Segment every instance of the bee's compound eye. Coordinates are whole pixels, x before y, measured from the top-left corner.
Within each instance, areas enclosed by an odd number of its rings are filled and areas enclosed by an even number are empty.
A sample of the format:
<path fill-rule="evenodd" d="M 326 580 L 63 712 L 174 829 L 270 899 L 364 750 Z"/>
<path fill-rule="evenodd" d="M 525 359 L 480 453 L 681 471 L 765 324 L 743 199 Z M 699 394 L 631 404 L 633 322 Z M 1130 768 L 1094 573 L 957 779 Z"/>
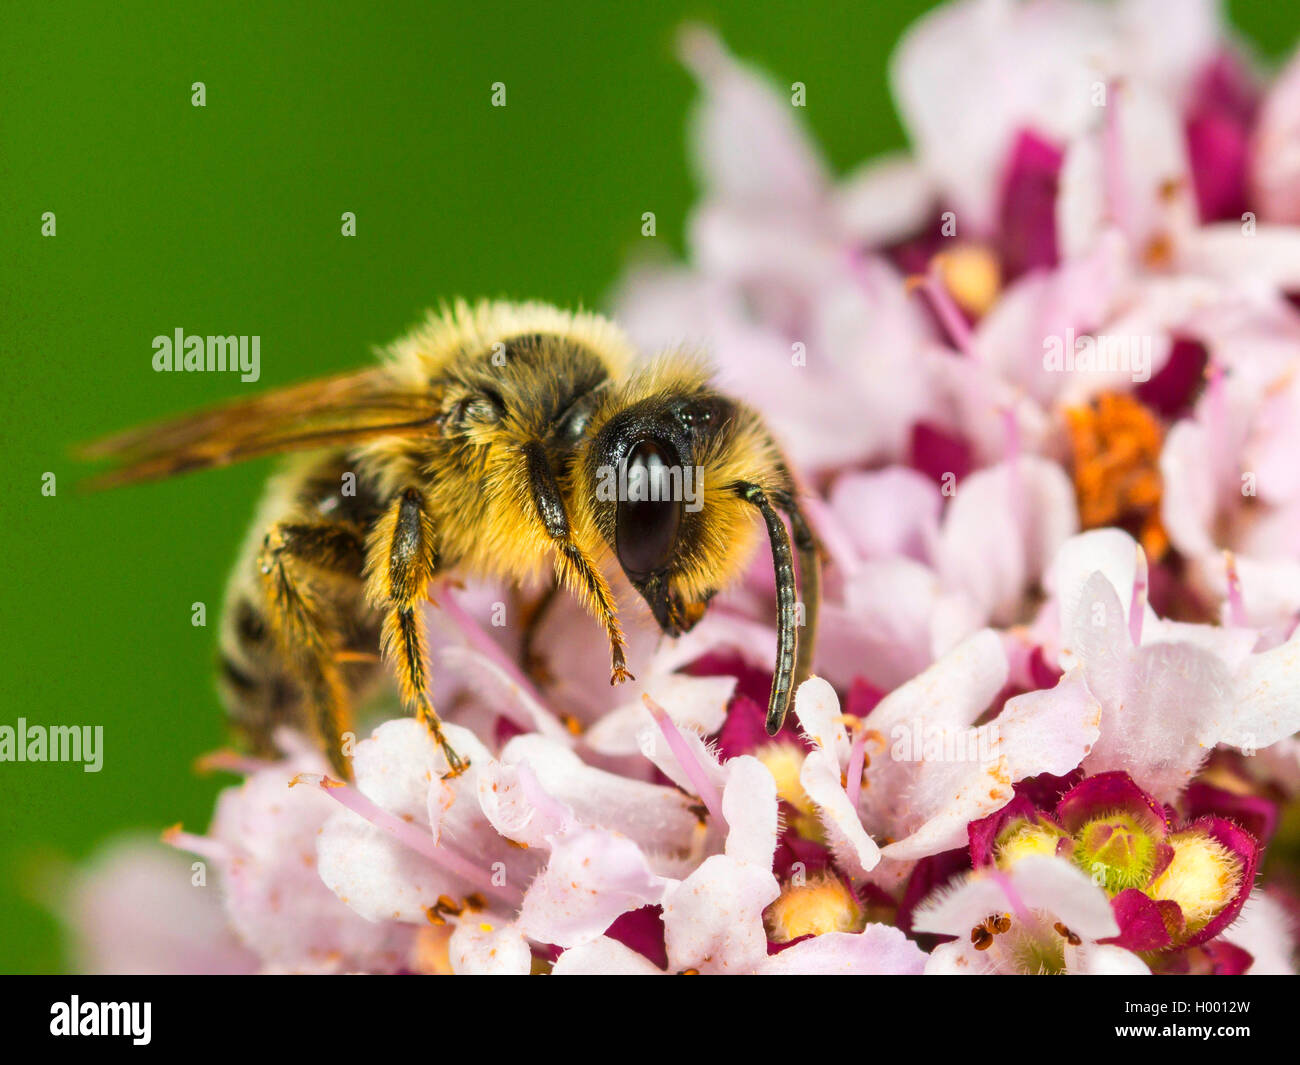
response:
<path fill-rule="evenodd" d="M 630 578 L 644 578 L 663 568 L 671 559 L 681 521 L 682 501 L 682 474 L 671 446 L 652 439 L 643 439 L 636 444 L 628 454 L 619 486 L 616 527 L 616 552 L 621 566 Z"/>

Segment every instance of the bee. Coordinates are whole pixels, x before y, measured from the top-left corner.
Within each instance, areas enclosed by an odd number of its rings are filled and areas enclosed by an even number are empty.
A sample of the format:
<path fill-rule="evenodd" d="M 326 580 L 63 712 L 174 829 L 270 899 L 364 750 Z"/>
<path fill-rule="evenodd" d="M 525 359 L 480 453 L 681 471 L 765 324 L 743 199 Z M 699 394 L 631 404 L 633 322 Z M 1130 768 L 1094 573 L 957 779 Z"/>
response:
<path fill-rule="evenodd" d="M 576 596 L 605 631 L 613 685 L 632 678 L 606 567 L 611 554 L 664 633 L 675 638 L 698 623 L 713 596 L 742 573 L 759 537 L 757 517 L 767 532 L 775 568 L 778 649 L 765 722 L 770 735 L 780 730 L 795 686 L 810 673 L 820 589 L 819 546 L 799 506 L 790 469 L 757 413 L 711 386 L 705 364 L 684 351 L 641 362 L 621 329 L 593 313 L 569 313 L 541 303 L 459 302 L 391 346 L 377 367 L 310 382 L 108 438 L 85 448 L 85 456 L 114 464 L 91 482 L 96 488 L 145 481 L 279 453 L 298 452 L 271 482 L 227 589 L 222 618 L 219 686 L 235 730 L 254 753 L 273 754 L 272 733 L 284 724 L 313 735 L 336 772 L 351 778 L 343 744 L 356 705 L 388 661 L 395 669 L 404 706 L 426 724 L 454 775 L 467 764 L 449 745 L 430 695 L 421 604 L 435 575 L 528 583 L 552 569 L 555 585 Z M 682 471 L 694 471 L 695 506 L 682 497 Z"/>

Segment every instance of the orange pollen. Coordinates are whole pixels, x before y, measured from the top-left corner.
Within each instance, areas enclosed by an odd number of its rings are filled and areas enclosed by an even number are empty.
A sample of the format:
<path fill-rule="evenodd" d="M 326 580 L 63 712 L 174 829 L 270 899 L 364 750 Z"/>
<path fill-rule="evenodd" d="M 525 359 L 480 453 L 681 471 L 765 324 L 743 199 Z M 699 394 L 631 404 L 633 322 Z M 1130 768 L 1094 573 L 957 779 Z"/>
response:
<path fill-rule="evenodd" d="M 1163 232 L 1155 234 L 1148 240 L 1141 253 L 1141 259 L 1146 266 L 1153 270 L 1163 270 L 1168 268 L 1173 264 L 1175 253 L 1173 242 L 1168 234 Z"/>
<path fill-rule="evenodd" d="M 1162 486 L 1158 463 L 1164 433 L 1158 418 L 1130 394 L 1104 392 L 1086 406 L 1069 408 L 1064 412 L 1071 441 L 1073 473 L 1081 523 L 1084 529 L 1116 525 L 1134 530 L 1151 560 L 1161 559 L 1169 544 L 1159 516 Z"/>

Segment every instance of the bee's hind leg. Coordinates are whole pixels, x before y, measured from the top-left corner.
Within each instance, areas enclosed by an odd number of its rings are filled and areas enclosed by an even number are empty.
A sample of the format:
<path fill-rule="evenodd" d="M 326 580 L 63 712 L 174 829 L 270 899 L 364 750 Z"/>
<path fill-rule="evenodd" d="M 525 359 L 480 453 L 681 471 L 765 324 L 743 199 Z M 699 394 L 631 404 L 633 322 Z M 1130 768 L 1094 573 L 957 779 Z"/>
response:
<path fill-rule="evenodd" d="M 271 633 L 300 686 L 308 706 L 307 725 L 316 731 L 317 740 L 335 771 L 350 780 L 350 767 L 344 755 L 342 738 L 351 723 L 351 695 L 337 661 L 343 637 L 339 617 L 328 592 L 345 584 L 359 591 L 364 547 L 359 533 L 343 524 L 277 522 L 266 534 L 258 561 Z"/>
<path fill-rule="evenodd" d="M 456 753 L 448 742 L 429 694 L 425 654 L 424 622 L 419 608 L 438 565 L 436 531 L 422 495 L 416 488 L 408 488 L 397 494 L 372 530 L 367 544 L 366 595 L 372 607 L 385 612 L 382 641 L 384 656 L 395 661 L 403 701 L 428 728 L 448 763 L 448 776 L 457 776 L 468 767 L 468 762 Z"/>

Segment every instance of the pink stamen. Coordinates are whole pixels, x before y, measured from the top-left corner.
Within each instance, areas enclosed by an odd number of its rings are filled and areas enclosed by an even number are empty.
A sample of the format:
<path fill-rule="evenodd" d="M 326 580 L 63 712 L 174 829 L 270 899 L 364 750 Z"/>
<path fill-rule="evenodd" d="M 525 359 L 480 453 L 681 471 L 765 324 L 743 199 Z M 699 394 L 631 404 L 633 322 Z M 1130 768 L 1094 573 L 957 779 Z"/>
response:
<path fill-rule="evenodd" d="M 846 261 L 848 270 L 862 287 L 869 295 L 874 296 L 876 287 L 874 276 L 867 268 L 867 259 L 865 251 L 861 248 L 856 246 L 850 246 L 846 252 Z"/>
<path fill-rule="evenodd" d="M 1148 596 L 1149 579 L 1147 558 L 1141 546 L 1136 547 L 1136 564 L 1135 577 L 1131 597 L 1129 619 L 1129 628 L 1132 643 L 1134 647 L 1140 646 L 1145 612 Z"/>
<path fill-rule="evenodd" d="M 1234 553 L 1230 551 L 1224 551 L 1226 569 L 1228 617 L 1231 624 L 1237 627 L 1246 627 L 1248 623 Z"/>
<path fill-rule="evenodd" d="M 643 694 L 642 698 L 665 738 L 669 748 L 711 816 L 719 826 L 727 826 L 721 807 L 721 796 L 709 778 L 705 768 L 695 756 L 671 718 L 664 709 L 647 694 Z"/>
<path fill-rule="evenodd" d="M 1001 889 L 1012 909 L 1021 922 L 1028 924 L 1032 922 L 1033 916 L 1009 877 L 1001 871 L 994 869 L 990 874 Z"/>
<path fill-rule="evenodd" d="M 1119 82 L 1110 82 L 1106 88 L 1106 104 L 1103 125 L 1103 174 L 1108 212 L 1112 220 L 1126 236 L 1130 236 L 1131 209 L 1125 181 L 1124 164 L 1119 108 Z"/>
<path fill-rule="evenodd" d="M 289 785 L 304 784 L 315 785 L 340 804 L 447 871 L 512 906 L 518 906 L 522 897 L 517 890 L 496 884 L 489 873 L 460 855 L 437 843 L 429 833 L 377 805 L 355 788 L 322 775 L 304 773 L 296 775 Z"/>
<path fill-rule="evenodd" d="M 518 666 L 470 615 L 459 602 L 449 583 L 445 582 L 439 590 L 438 605 L 455 623 L 461 630 L 472 648 L 490 659 L 504 671 L 512 682 L 517 685 L 525 699 L 530 700 L 539 707 L 545 706 L 541 696 L 531 681 Z M 536 730 L 537 722 L 520 707 L 504 701 L 501 705 L 501 712 L 515 724 L 527 731 Z"/>
<path fill-rule="evenodd" d="M 516 767 L 523 792 L 534 809 L 544 817 L 560 825 L 562 830 L 569 827 L 575 819 L 567 806 L 552 797 L 541 784 L 531 766 L 526 763 L 519 763 Z"/>
<path fill-rule="evenodd" d="M 1225 459 L 1228 455 L 1226 396 L 1225 377 L 1222 364 L 1212 358 L 1206 368 L 1207 380 L 1207 419 L 1208 449 L 1214 468 L 1213 472 L 1216 495 L 1223 481 L 1222 475 Z"/>
<path fill-rule="evenodd" d="M 1021 443 L 1018 420 L 1013 406 L 1008 405 L 1001 408 L 1006 446 L 1006 462 L 1008 473 L 1009 506 L 1014 517 L 1022 541 L 1028 551 L 1029 537 L 1026 510 L 1027 501 L 1020 467 Z"/>
<path fill-rule="evenodd" d="M 865 745 L 867 738 L 867 729 L 859 725 L 855 732 L 851 747 L 846 773 L 847 779 L 846 791 L 851 804 L 856 811 L 860 797 L 865 759 Z"/>
<path fill-rule="evenodd" d="M 163 831 L 160 841 L 177 849 L 188 851 L 215 862 L 230 862 L 235 856 L 233 849 L 223 842 L 207 836 L 202 836 L 184 831 L 179 823 Z"/>
<path fill-rule="evenodd" d="M 1022 450 L 1018 419 L 1013 405 L 1007 404 L 1001 408 L 1005 442 L 1005 457 L 1008 462 L 1012 463 L 1019 459 Z"/>
<path fill-rule="evenodd" d="M 969 358 L 977 358 L 973 333 L 963 314 L 937 272 L 934 266 L 923 278 L 913 279 L 912 286 L 925 294 L 935 314 L 955 347 Z"/>

